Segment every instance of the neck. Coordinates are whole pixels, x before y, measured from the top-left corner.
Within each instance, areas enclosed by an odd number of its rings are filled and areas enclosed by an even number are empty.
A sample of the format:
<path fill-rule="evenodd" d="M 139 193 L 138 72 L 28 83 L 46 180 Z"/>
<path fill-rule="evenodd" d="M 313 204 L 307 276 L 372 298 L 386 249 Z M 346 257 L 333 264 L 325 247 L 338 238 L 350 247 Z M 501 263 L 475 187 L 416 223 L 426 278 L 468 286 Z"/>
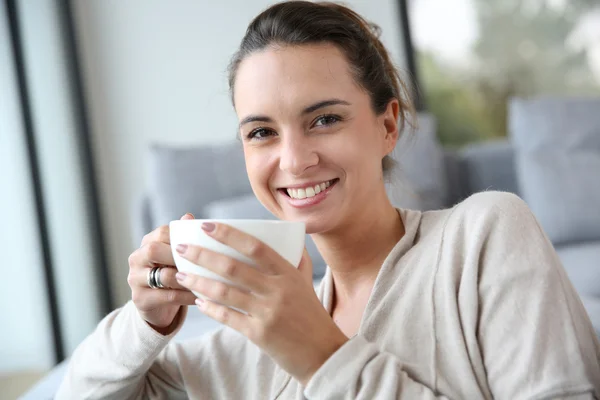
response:
<path fill-rule="evenodd" d="M 312 235 L 314 241 L 331 271 L 335 285 L 335 296 L 338 301 L 354 298 L 365 284 L 373 283 L 385 258 L 404 234 L 404 226 L 397 210 L 393 207 L 384 191 L 379 201 L 370 203 L 368 207 L 364 207 L 361 212 L 352 214 L 352 220 L 335 230 Z"/>

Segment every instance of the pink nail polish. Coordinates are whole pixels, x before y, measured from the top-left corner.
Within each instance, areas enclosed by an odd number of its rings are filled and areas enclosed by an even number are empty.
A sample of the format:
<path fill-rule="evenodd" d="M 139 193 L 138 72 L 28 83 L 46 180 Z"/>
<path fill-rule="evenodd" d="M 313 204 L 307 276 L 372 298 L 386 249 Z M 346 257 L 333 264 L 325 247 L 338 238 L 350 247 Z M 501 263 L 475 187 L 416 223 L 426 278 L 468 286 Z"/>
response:
<path fill-rule="evenodd" d="M 215 225 L 214 223 L 204 222 L 201 226 L 202 229 L 207 232 L 211 232 L 214 231 L 215 227 Z"/>
<path fill-rule="evenodd" d="M 183 281 L 188 276 L 185 273 L 181 272 L 177 272 L 176 275 L 176 279 L 179 281 Z"/>
<path fill-rule="evenodd" d="M 187 251 L 188 246 L 184 244 L 180 244 L 176 246 L 176 251 L 181 254 L 185 253 L 186 249 Z"/>
<path fill-rule="evenodd" d="M 200 307 L 204 305 L 204 299 L 198 298 L 195 301 L 196 305 Z"/>

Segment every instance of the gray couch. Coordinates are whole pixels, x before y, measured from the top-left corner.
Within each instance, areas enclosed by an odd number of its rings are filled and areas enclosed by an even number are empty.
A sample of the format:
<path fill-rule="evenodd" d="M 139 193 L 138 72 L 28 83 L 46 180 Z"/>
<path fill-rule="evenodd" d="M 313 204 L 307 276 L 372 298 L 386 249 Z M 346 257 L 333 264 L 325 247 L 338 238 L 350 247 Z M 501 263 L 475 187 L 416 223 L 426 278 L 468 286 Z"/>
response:
<path fill-rule="evenodd" d="M 147 190 L 135 206 L 133 223 L 136 243 L 147 232 L 188 212 L 194 213 L 197 218 L 272 218 L 253 196 L 246 175 L 240 143 L 231 145 L 216 147 L 174 148 L 167 146 L 153 146 L 149 152 L 148 164 L 150 180 Z M 399 162 L 399 174 L 395 175 L 388 184 L 389 196 L 397 206 L 412 208 L 432 209 L 452 206 L 473 193 L 488 190 L 510 191 L 523 197 L 522 183 L 527 156 L 536 152 L 523 150 L 520 126 L 512 127 L 510 139 L 471 145 L 459 151 L 441 149 L 435 138 L 435 125 L 429 117 L 422 116 L 419 132 L 406 142 L 400 143 L 394 156 Z M 595 240 L 565 240 L 563 229 L 555 247 L 570 277 L 579 293 L 596 329 L 600 330 L 600 236 Z M 202 334 L 218 326 L 192 307 L 191 312 L 178 338 Z M 25 399 L 49 398 L 54 391 L 64 372 L 64 362 L 26 395 Z M 324 270 L 324 263 L 315 247 L 309 247 L 315 266 L 315 280 L 319 279 Z M 517 114 L 532 105 L 526 102 L 512 112 Z M 600 213 L 600 200 L 591 211 Z M 600 145 L 593 150 L 600 161 Z M 600 122 L 595 136 L 600 140 Z M 580 187 L 584 192 L 595 188 Z M 542 110 L 548 105 L 542 104 Z"/>

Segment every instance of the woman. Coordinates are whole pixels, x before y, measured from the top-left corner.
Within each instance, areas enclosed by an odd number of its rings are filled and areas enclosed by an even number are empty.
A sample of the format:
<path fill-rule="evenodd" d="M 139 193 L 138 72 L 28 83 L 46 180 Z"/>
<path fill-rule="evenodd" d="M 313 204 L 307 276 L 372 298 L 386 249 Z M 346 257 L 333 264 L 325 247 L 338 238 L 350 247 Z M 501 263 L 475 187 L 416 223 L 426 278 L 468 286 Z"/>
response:
<path fill-rule="evenodd" d="M 386 195 L 383 176 L 389 169 L 388 157 L 413 110 L 387 52 L 367 22 L 346 7 L 329 3 L 289 2 L 269 7 L 251 23 L 230 68 L 230 88 L 238 117 L 249 179 L 256 197 L 278 218 L 305 222 L 329 268 L 316 295 L 311 284 L 311 264 L 306 252 L 297 270 L 261 242 L 223 224 L 205 224 L 204 232 L 255 260 L 257 269 L 195 246 L 182 245 L 176 250 L 183 256 L 239 284 L 243 290 L 174 270 L 167 226 L 148 234 L 129 260 L 132 302 L 107 316 L 75 352 L 58 398 L 322 399 L 335 398 L 362 399 L 433 398 L 474 399 L 592 398 L 600 396 L 599 346 L 591 324 L 552 247 L 526 205 L 515 195 L 491 192 L 474 195 L 449 210 L 422 212 L 394 209 Z M 229 327 L 185 343 L 169 343 L 196 298 L 188 290 L 196 290 L 224 305 L 196 300 L 201 311 Z"/>

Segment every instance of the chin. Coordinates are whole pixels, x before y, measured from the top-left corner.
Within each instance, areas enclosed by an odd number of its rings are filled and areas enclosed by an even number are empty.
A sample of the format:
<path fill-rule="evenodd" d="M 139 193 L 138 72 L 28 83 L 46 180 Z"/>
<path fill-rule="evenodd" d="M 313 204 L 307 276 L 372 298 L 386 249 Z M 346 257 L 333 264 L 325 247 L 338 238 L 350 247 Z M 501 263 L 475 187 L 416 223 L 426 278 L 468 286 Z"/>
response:
<path fill-rule="evenodd" d="M 306 233 L 311 234 L 322 233 L 330 230 L 334 228 L 336 224 L 332 220 L 332 215 L 325 216 L 317 214 L 309 215 L 304 215 L 293 213 L 282 213 L 282 215 L 277 217 L 281 218 L 280 219 L 288 221 L 301 222 L 305 223 L 306 227 Z"/>

